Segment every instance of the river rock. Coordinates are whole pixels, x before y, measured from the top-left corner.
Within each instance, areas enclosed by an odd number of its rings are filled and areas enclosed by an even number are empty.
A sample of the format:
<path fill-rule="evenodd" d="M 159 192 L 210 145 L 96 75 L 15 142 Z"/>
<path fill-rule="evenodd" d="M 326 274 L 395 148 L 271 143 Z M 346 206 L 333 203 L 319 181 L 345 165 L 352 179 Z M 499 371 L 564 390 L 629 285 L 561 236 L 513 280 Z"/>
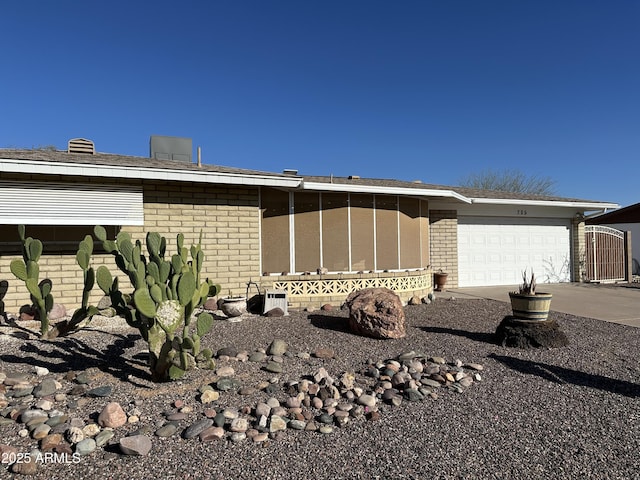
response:
<path fill-rule="evenodd" d="M 107 443 L 114 435 L 114 434 L 113 430 L 107 429 L 100 431 L 94 438 L 97 447 L 102 447 L 107 444 Z"/>
<path fill-rule="evenodd" d="M 11 467 L 11 472 L 27 476 L 36 474 L 39 468 L 39 464 L 33 456 L 28 456 L 23 461 L 14 463 Z"/>
<path fill-rule="evenodd" d="M 20 417 L 20 421 L 26 424 L 34 420 L 34 419 L 38 419 L 42 418 L 44 423 L 48 418 L 47 413 L 41 410 L 37 409 L 30 409 L 32 410 L 27 410 L 21 413 Z"/>
<path fill-rule="evenodd" d="M 267 351 L 267 354 L 272 355 L 283 355 L 287 351 L 288 345 L 284 340 L 280 339 L 276 339 L 272 341 L 272 342 Z"/>
<path fill-rule="evenodd" d="M 92 438 L 85 438 L 85 439 L 77 443 L 75 447 L 75 452 L 80 455 L 83 456 L 89 455 L 91 453 L 96 449 L 96 441 Z"/>
<path fill-rule="evenodd" d="M 270 419 L 269 426 L 269 431 L 273 433 L 279 431 L 286 430 L 287 426 L 287 424 L 285 420 L 280 416 L 276 415 L 272 415 Z"/>
<path fill-rule="evenodd" d="M 124 437 L 120 440 L 119 444 L 121 452 L 126 455 L 138 455 L 142 456 L 147 455 L 150 451 L 152 447 L 152 443 L 150 439 L 145 435 L 136 435 L 132 436 Z"/>
<path fill-rule="evenodd" d="M 218 440 L 224 438 L 225 432 L 222 427 L 215 426 L 211 426 L 203 430 L 199 435 L 199 439 L 204 442 L 209 441 Z"/>
<path fill-rule="evenodd" d="M 177 432 L 178 428 L 177 424 L 173 422 L 169 422 L 156 430 L 155 434 L 156 436 L 164 438 L 169 437 L 173 435 Z"/>
<path fill-rule="evenodd" d="M 377 401 L 375 396 L 373 395 L 368 394 L 364 394 L 359 397 L 358 398 L 358 402 L 359 404 L 364 406 L 371 407 L 375 406 Z"/>
<path fill-rule="evenodd" d="M 60 433 L 51 433 L 45 437 L 41 439 L 40 446 L 41 451 L 52 451 L 60 444 L 64 441 L 64 436 Z"/>
<path fill-rule="evenodd" d="M 249 356 L 248 360 L 251 362 L 259 362 L 257 363 L 263 362 L 266 358 L 266 353 L 262 352 L 254 352 Z"/>
<path fill-rule="evenodd" d="M 274 373 L 282 373 L 283 369 L 282 363 L 279 363 L 274 361 L 270 361 L 265 365 L 264 369 L 269 372 Z"/>
<path fill-rule="evenodd" d="M 104 385 L 106 386 L 100 386 L 92 389 L 87 392 L 87 395 L 93 397 L 100 397 L 98 398 L 106 397 L 110 396 L 112 392 L 112 387 L 108 385 Z"/>
<path fill-rule="evenodd" d="M 127 416 L 121 406 L 116 402 L 109 402 L 103 409 L 99 415 L 98 420 L 98 424 L 103 427 L 117 428 L 127 423 Z"/>
<path fill-rule="evenodd" d="M 187 428 L 183 433 L 183 438 L 188 439 L 193 438 L 197 436 L 204 430 L 209 427 L 213 425 L 214 420 L 208 418 L 204 418 L 196 422 Z"/>
<path fill-rule="evenodd" d="M 205 390 L 201 395 L 200 400 L 202 404 L 207 404 L 218 400 L 220 396 L 220 392 L 210 389 L 212 390 Z"/>
<path fill-rule="evenodd" d="M 312 354 L 313 357 L 323 359 L 330 359 L 335 357 L 335 352 L 332 350 L 328 348 L 317 348 Z"/>

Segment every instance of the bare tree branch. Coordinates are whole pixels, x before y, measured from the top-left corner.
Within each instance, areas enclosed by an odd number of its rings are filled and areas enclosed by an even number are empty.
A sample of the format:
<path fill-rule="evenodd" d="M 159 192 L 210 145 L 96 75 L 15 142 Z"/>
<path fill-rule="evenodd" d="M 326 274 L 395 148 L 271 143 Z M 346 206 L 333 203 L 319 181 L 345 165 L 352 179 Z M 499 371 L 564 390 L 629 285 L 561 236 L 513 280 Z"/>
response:
<path fill-rule="evenodd" d="M 556 182 L 552 178 L 533 175 L 527 175 L 520 171 L 516 170 L 507 170 L 499 171 L 487 169 L 479 173 L 472 173 L 461 179 L 460 185 L 465 187 L 489 190 L 496 190 L 515 193 L 550 195 L 554 194 L 555 190 L 554 186 Z"/>

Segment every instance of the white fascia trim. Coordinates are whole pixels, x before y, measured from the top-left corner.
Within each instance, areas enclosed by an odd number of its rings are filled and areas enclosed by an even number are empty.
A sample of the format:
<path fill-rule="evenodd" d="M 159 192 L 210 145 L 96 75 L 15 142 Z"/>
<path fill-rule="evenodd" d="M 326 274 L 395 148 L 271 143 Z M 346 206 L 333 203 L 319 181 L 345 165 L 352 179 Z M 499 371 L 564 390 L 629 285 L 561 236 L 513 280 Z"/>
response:
<path fill-rule="evenodd" d="M 303 180 L 299 177 L 286 178 L 286 177 L 245 174 L 210 172 L 205 171 L 197 172 L 174 169 L 114 166 L 106 165 L 94 165 L 57 162 L 50 162 L 39 160 L 20 160 L 0 158 L 0 172 L 11 173 L 44 174 L 55 174 L 65 176 L 75 176 L 119 178 L 191 182 L 198 183 L 245 185 L 256 186 L 269 186 L 291 188 L 297 188 Z"/>
<path fill-rule="evenodd" d="M 473 198 L 471 203 L 478 204 L 516 205 L 539 206 L 544 206 L 563 207 L 585 209 L 589 210 L 600 209 L 608 209 L 619 208 L 619 204 L 611 203 L 590 202 L 570 201 L 536 200 L 503 199 Z"/>
<path fill-rule="evenodd" d="M 422 189 L 416 188 L 389 187 L 366 185 L 355 185 L 309 182 L 304 181 L 300 183 L 300 188 L 304 190 L 329 191 L 338 192 L 379 194 L 426 197 L 437 197 L 454 198 L 462 202 L 472 204 L 472 200 L 451 190 Z"/>

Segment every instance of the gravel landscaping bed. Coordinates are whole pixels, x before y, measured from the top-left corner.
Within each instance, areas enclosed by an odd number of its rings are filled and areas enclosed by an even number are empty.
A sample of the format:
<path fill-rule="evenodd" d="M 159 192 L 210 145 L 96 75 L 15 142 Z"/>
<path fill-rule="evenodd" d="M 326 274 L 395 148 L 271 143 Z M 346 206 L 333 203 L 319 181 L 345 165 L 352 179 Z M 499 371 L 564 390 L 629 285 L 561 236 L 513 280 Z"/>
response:
<path fill-rule="evenodd" d="M 0 478 L 73 479 L 129 479 L 133 478 L 210 479 L 538 479 L 579 478 L 616 479 L 640 478 L 640 329 L 552 312 L 550 318 L 557 321 L 569 340 L 569 346 L 553 349 L 513 349 L 495 344 L 495 328 L 510 311 L 508 303 L 477 299 L 438 299 L 430 305 L 406 306 L 407 334 L 404 339 L 378 340 L 354 335 L 347 330 L 347 311 L 292 312 L 287 318 L 246 317 L 240 322 L 217 321 L 202 343 L 216 350 L 239 351 L 238 357 L 219 357 L 217 367 L 232 372 L 233 388 L 219 392 L 219 399 L 203 404 L 200 389 L 217 381 L 216 371 L 194 370 L 182 381 L 153 385 L 145 363 L 145 345 L 135 330 L 103 321 L 68 337 L 46 342 L 21 325 L 0 324 L 0 373 L 7 378 L 22 377 L 34 386 L 49 378 L 58 381 L 52 408 L 68 415 L 70 422 L 81 427 L 94 423 L 107 403 L 118 402 L 130 421 L 113 429 L 113 438 L 84 456 L 39 457 L 29 478 L 15 472 L 7 463 L 0 465 Z M 322 432 L 288 428 L 272 433 L 262 443 L 229 435 L 212 441 L 184 437 L 184 430 L 215 412 L 234 409 L 251 420 L 255 405 L 274 396 L 283 403 L 292 395 L 285 388 L 324 369 L 335 379 L 350 371 L 366 391 L 374 381 L 364 373 L 372 366 L 411 351 L 424 362 L 442 357 L 450 367 L 466 371 L 475 380 L 466 388 L 441 387 L 423 399 L 393 405 L 378 397 L 375 407 L 362 407 L 364 414 Z M 10 446 L 23 455 L 40 446 L 31 434 L 20 436 L 26 425 L 3 415 L 0 419 L 0 445 Z M 265 350 L 277 339 L 286 341 L 288 351 L 280 356 L 282 372 L 265 371 L 266 361 L 248 361 L 247 356 Z M 143 456 L 123 455 L 117 442 L 136 431 L 151 440 L 151 451 Z M 167 415 L 182 412 L 176 433 L 162 438 L 154 432 L 167 422 Z M 5 396 L 3 413 L 20 402 L 11 395 L 12 387 L 0 384 Z M 41 399 L 26 397 L 22 405 L 32 407 Z"/>

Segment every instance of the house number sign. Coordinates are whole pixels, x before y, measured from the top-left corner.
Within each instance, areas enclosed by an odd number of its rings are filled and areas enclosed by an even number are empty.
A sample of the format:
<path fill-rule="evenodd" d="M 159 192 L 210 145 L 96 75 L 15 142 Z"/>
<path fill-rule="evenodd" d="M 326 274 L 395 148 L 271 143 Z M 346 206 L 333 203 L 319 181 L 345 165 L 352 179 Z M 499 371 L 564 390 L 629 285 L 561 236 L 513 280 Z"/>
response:
<path fill-rule="evenodd" d="M 527 210 L 523 209 L 518 209 L 517 211 L 517 215 L 522 216 L 527 215 Z"/>

